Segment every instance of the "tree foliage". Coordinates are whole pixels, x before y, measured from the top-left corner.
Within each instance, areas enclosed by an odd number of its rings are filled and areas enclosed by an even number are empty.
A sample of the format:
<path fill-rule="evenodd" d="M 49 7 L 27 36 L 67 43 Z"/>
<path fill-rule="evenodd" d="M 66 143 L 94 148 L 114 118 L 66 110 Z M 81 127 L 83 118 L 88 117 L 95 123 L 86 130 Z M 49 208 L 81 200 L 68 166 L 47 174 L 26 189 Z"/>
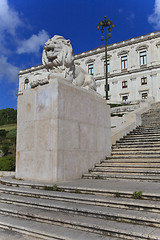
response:
<path fill-rule="evenodd" d="M 15 123 L 17 123 L 17 110 L 16 110 L 12 108 L 8 108 L 4 109 L 1 109 L 0 112 L 0 125 L 10 124 Z"/>
<path fill-rule="evenodd" d="M 6 157 L 1 157 L 0 160 L 0 171 L 15 171 L 15 156 L 4 156 Z"/>

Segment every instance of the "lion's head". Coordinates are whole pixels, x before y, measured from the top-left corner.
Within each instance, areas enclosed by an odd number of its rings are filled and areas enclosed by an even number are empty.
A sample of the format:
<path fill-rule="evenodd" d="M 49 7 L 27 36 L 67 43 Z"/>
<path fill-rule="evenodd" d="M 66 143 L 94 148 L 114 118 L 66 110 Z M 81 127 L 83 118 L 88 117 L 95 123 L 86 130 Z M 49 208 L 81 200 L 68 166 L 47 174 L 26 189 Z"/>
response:
<path fill-rule="evenodd" d="M 54 37 L 48 40 L 45 44 L 42 56 L 42 61 L 43 65 L 45 65 L 50 69 L 56 70 L 57 73 L 57 67 L 58 68 L 60 72 L 62 67 L 63 68 L 63 72 L 65 68 L 70 69 L 73 63 L 73 52 L 72 47 L 70 43 L 70 40 L 66 40 L 65 38 L 61 36 L 55 35 Z"/>
<path fill-rule="evenodd" d="M 50 82 L 50 80 L 55 78 L 56 77 L 60 77 L 65 79 L 69 81 L 69 82 L 73 82 L 75 85 L 84 87 L 94 85 L 93 82 L 95 83 L 95 82 L 91 76 L 87 77 L 88 74 L 83 70 L 79 68 L 78 69 L 74 63 L 73 50 L 70 41 L 71 40 L 66 40 L 65 38 L 61 36 L 55 35 L 54 37 L 48 40 L 45 44 L 42 56 L 42 60 L 43 66 L 44 64 L 49 72 L 48 78 Z M 95 89 L 93 86 L 89 88 Z"/>

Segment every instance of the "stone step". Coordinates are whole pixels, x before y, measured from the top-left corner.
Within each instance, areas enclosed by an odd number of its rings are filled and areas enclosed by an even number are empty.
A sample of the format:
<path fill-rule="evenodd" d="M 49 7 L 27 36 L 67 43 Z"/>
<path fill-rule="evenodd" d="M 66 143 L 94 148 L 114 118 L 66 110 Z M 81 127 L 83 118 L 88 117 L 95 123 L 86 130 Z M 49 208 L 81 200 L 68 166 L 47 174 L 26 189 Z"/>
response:
<path fill-rule="evenodd" d="M 152 114 L 147 114 L 149 115 L 146 114 L 145 116 L 142 116 L 142 120 L 143 122 L 148 121 L 148 123 L 150 119 L 151 123 L 154 122 L 160 123 L 159 122 L 160 115 L 158 114 L 157 116 L 156 113 L 153 117 L 153 115 L 151 115 L 154 114 L 153 112 Z"/>
<path fill-rule="evenodd" d="M 111 168 L 115 167 L 126 168 L 142 168 L 155 169 L 153 168 L 157 169 L 160 169 L 160 161 L 159 164 L 155 163 L 154 164 L 152 163 L 153 164 L 149 163 L 127 163 L 123 164 L 118 162 L 114 162 L 112 163 L 105 163 L 97 164 L 96 163 L 95 168 L 99 167 L 97 168 L 106 168 L 104 167 Z"/>
<path fill-rule="evenodd" d="M 148 158 L 146 159 L 158 158 L 159 159 L 160 158 L 159 154 L 155 155 L 157 154 L 149 154 L 151 155 L 147 154 L 146 155 L 140 154 L 142 155 L 139 154 L 135 155 L 131 154 L 133 155 L 120 155 L 122 156 L 118 155 L 114 155 L 106 158 L 114 160 L 112 159 L 135 159 L 136 161 L 137 157 L 139 159 L 145 159 Z"/>
<path fill-rule="evenodd" d="M 155 139 L 160 140 L 160 138 L 157 138 L 157 136 L 150 136 L 148 137 L 147 135 L 147 138 L 144 134 L 144 136 L 138 136 L 132 135 L 134 136 L 128 135 L 127 135 L 122 138 L 124 139 L 119 139 L 124 141 L 127 140 L 133 140 L 131 141 L 140 140 L 138 139 L 142 140 L 146 140 L 146 137 L 148 141 L 149 140 L 157 140 Z"/>
<path fill-rule="evenodd" d="M 141 181 L 154 182 L 160 182 L 160 177 L 156 175 L 147 175 L 141 174 L 143 175 L 133 174 L 132 175 L 130 174 L 119 173 L 117 174 L 118 173 L 112 174 L 114 173 L 110 174 L 106 173 L 107 174 L 101 173 L 102 174 L 94 173 L 88 173 L 87 175 L 87 173 L 83 175 L 83 179 L 100 179 L 107 180 L 114 179 L 121 180 L 125 180 L 129 181 L 127 180 L 133 181 L 133 185 L 134 183 L 134 181 L 141 182 Z"/>
<path fill-rule="evenodd" d="M 66 218 L 60 213 L 59 216 L 56 211 L 55 216 L 56 214 L 55 219 L 57 223 L 57 218 L 61 223 L 63 220 L 63 224 L 67 225 L 69 220 L 69 224 L 74 228 L 76 224 L 76 228 L 77 226 L 77 222 L 79 221 L 80 227 L 78 224 L 78 228 L 83 228 L 85 224 L 85 231 L 90 231 L 90 227 L 91 227 L 92 231 L 94 231 L 93 227 L 96 223 L 97 228 L 99 229 L 98 232 L 101 231 L 103 226 L 106 225 L 106 222 L 104 225 L 100 219 L 100 224 L 98 225 L 97 221 L 93 223 L 93 218 L 88 218 L 87 220 L 85 216 L 85 218 L 86 222 L 83 221 L 82 216 L 79 217 L 78 216 L 76 220 L 74 215 L 73 221 L 75 221 L 71 223 L 71 221 L 70 216 L 66 215 L 65 214 Z M 25 216 L 32 219 L 33 220 L 36 216 L 36 219 L 38 219 L 40 214 L 39 209 L 37 212 L 38 216 L 36 215 L 35 217 L 35 209 L 31 210 L 30 206 L 29 209 L 29 211 L 27 211 L 27 215 L 26 213 L 21 210 L 23 209 L 17 210 L 18 217 L 20 213 L 23 217 Z M 39 201 L 44 201 L 42 208 L 43 207 L 48 207 L 45 205 L 47 205 L 44 199 L 34 198 L 28 200 L 27 203 L 25 199 L 25 204 L 27 204 L 27 206 L 34 203 L 35 207 L 43 203 Z M 131 219 L 128 220 L 128 216 L 127 215 L 127 219 L 122 219 L 125 217 L 120 214 L 119 209 L 117 214 L 115 211 L 115 217 L 118 216 L 118 222 L 120 218 L 122 222 L 123 221 L 134 221 L 133 214 L 133 212 L 131 212 Z M 111 222 L 112 226 L 116 226 L 117 231 L 114 234 L 119 234 L 119 231 L 122 231 L 122 226 L 119 226 L 119 228 L 117 228 L 117 222 L 113 222 L 113 219 Z M 15 199 L 14 200 L 14 207 L 12 207 L 11 204 L 7 205 L 10 206 L 8 207 L 6 207 L 7 214 L 9 214 L 9 208 L 10 207 L 11 212 L 13 215 L 13 209 L 15 213 Z M 109 234 L 113 235 L 113 232 L 110 228 L 106 227 L 108 228 L 106 229 L 103 228 L 103 231 L 105 231 L 105 234 Z M 47 222 L 48 221 L 52 221 L 52 225 L 53 223 L 53 211 L 51 215 L 49 212 L 49 220 L 47 218 Z M 46 213 L 46 210 L 45 210 L 42 215 L 43 222 L 43 224 L 46 220 L 44 217 Z M 20 205 L 21 204 L 20 200 L 21 200 L 19 196 L 17 196 L 18 205 Z M 49 201 L 49 208 L 51 208 L 51 204 L 54 204 L 52 200 L 50 203 Z M 77 211 L 73 204 L 70 204 L 70 207 L 71 207 Z M 10 217 L 9 220 L 7 218 L 7 224 L 5 222 L 5 226 L 9 223 L 10 223 Z M 112 217 L 113 209 L 109 209 L 111 210 L 111 218 L 114 217 L 114 214 Z M 0 208 L 2 212 L 4 209 L 2 205 L 1 206 Z M 0 200 L 4 200 L 7 197 L 3 196 L 2 195 L 3 199 Z M 107 213 L 110 218 L 110 215 L 107 208 Z M 138 235 L 135 235 L 133 239 L 136 239 Z M 51 225 L 53 226 L 55 230 L 57 229 L 56 226 Z M 86 226 L 89 221 L 90 225 L 90 226 Z M 129 226 L 127 223 L 126 227 L 127 230 Z M 107 225 L 108 227 L 108 223 L 111 221 L 107 220 Z M 15 221 L 14 219 L 14 223 L 17 222 L 17 218 Z M 37 236 L 37 231 L 35 231 L 34 232 Z M 157 225 L 158 227 L 157 223 L 154 223 L 156 227 Z M 46 236 L 48 236 L 48 232 L 47 230 Z M 81 212 L 82 209 L 79 209 L 79 206 L 78 209 Z M 35 220 L 33 224 L 35 227 Z M 24 225 L 26 228 L 26 221 Z M 15 195 L 13 195 L 12 198 L 14 197 L 15 198 Z M 58 207 L 60 205 L 58 201 Z M 61 215 L 62 219 L 61 221 L 60 217 Z M 10 225 L 10 227 L 14 227 L 12 224 L 12 226 Z M 62 207 L 65 209 L 66 209 L 66 207 Z M 65 193 L 61 193 L 59 194 L 63 194 Z M 80 195 L 78 194 L 80 197 L 81 195 L 80 193 Z M 93 212 L 92 208 L 91 211 L 92 212 Z M 87 213 L 88 215 L 88 211 L 87 209 Z M 148 224 L 150 224 L 149 222 L 148 220 Z M 18 224 L 18 228 L 20 224 Z M 124 228 L 124 224 L 122 224 L 123 226 Z M 28 230 L 27 228 L 27 232 L 28 234 Z M 130 204 L 134 205 L 133 203 Z M 69 210 L 70 211 L 72 209 L 69 209 Z M 103 209 L 102 212 L 104 213 Z M 34 188 L 33 191 L 35 191 Z M 148 210 L 150 208 L 149 206 Z M 28 213 L 29 216 L 27 216 Z M 97 218 L 98 217 L 94 218 L 97 219 Z M 68 230 L 69 229 L 65 230 L 68 231 Z M 129 235 L 128 235 L 129 237 L 131 236 Z M 18 192 L 18 187 L 17 190 Z M 119 202 L 118 205 L 120 204 Z M 129 211 L 127 214 L 128 215 Z M 142 222 L 142 217 L 141 220 Z M 66 220 L 67 222 L 64 221 Z M 137 221 L 138 223 L 138 220 L 136 220 Z M 39 235 L 39 230 L 38 233 Z M 73 239 L 75 238 L 70 238 Z M 136 218 L 137 219 L 137 215 Z"/>
<path fill-rule="evenodd" d="M 159 148 L 154 146 L 146 148 L 139 146 L 139 148 L 130 147 L 130 148 L 125 147 L 125 149 L 123 146 L 123 149 L 116 147 L 118 148 L 113 148 L 112 153 L 112 154 L 114 153 L 121 152 L 125 153 L 126 151 L 126 153 L 131 152 L 135 152 L 135 151 L 139 153 L 143 152 L 144 153 L 148 154 L 151 153 L 160 152 L 160 146 Z"/>
<path fill-rule="evenodd" d="M 160 131 L 160 128 L 159 130 L 157 129 L 149 129 L 143 128 L 139 129 L 141 128 L 137 128 L 133 130 L 132 129 L 131 133 L 143 133 L 147 134 L 150 133 L 150 134 L 154 133 L 152 134 L 156 133 L 154 134 L 158 133 L 159 135 Z"/>
<path fill-rule="evenodd" d="M 60 240 L 74 240 L 72 239 L 80 240 L 84 239 L 89 240 L 93 239 L 94 240 L 101 240 L 103 235 L 90 232 L 88 232 L 76 229 L 71 229 L 64 226 L 60 226 L 48 223 L 43 222 L 39 222 L 28 219 L 25 219 L 13 216 L 9 216 L 1 214 L 0 215 L 0 228 L 7 229 L 5 228 L 12 229 L 12 232 L 13 231 L 25 233 L 38 238 L 38 239 L 51 240 L 55 239 Z M 106 236 L 106 240 L 113 239 L 111 238 Z M 110 227 L 110 231 L 111 230 L 115 229 Z"/>
<path fill-rule="evenodd" d="M 144 120 L 146 121 L 142 120 L 142 127 L 145 128 L 150 128 L 159 129 L 160 125 L 160 123 L 156 121 L 154 123 L 152 120 L 148 119 L 149 120 Z"/>
<path fill-rule="evenodd" d="M 160 178 L 160 169 L 156 169 L 156 170 L 148 168 L 137 168 L 131 167 L 133 168 L 127 168 L 115 167 L 109 168 L 105 167 L 101 168 L 96 167 L 96 168 L 91 169 L 90 172 L 94 173 L 94 172 L 98 174 L 105 173 L 110 174 L 115 173 L 119 173 L 123 174 L 128 173 L 133 174 L 138 173 L 140 175 L 150 175 L 154 176 L 155 175 L 159 176 L 159 180 Z"/>
<path fill-rule="evenodd" d="M 142 116 L 142 120 L 143 122 L 148 121 L 149 123 L 148 119 L 149 120 L 152 122 L 157 122 L 158 123 L 159 122 L 160 114 L 151 113 L 152 114 L 147 114 Z M 154 116 L 152 115 L 154 114 Z"/>
<path fill-rule="evenodd" d="M 150 137 L 155 136 L 153 137 L 157 136 L 155 137 L 160 137 L 160 133 L 154 132 L 144 132 L 140 131 L 142 132 L 138 131 L 136 132 L 131 132 L 126 135 L 128 136 L 132 136 L 139 137 L 143 136 L 141 137 L 145 136 Z"/>
<path fill-rule="evenodd" d="M 146 121 L 144 124 L 143 122 L 140 129 L 143 129 L 148 130 L 146 129 L 151 130 L 149 129 L 159 130 L 160 128 L 160 124 L 152 123 L 152 125 L 149 121 L 148 124 Z"/>
<path fill-rule="evenodd" d="M 0 198 L 0 202 L 4 203 L 15 204 L 26 206 L 35 206 L 39 208 L 46 209 L 54 209 L 52 210 L 58 209 L 59 211 L 63 209 L 67 209 L 64 206 L 60 208 L 60 204 L 57 205 L 57 201 L 61 203 L 63 205 L 67 203 L 68 202 L 72 204 L 76 204 L 77 203 L 83 205 L 97 206 L 106 207 L 112 207 L 116 208 L 133 210 L 152 212 L 156 212 L 160 213 L 160 206 L 159 202 L 151 200 L 144 200 L 143 197 L 139 200 L 140 199 L 128 198 L 124 198 L 120 197 L 121 193 L 118 192 L 114 193 L 114 197 L 108 196 L 107 197 L 96 195 L 66 193 L 56 192 L 54 191 L 52 194 L 48 195 L 48 198 L 43 199 L 43 194 L 39 195 L 36 195 L 36 191 L 34 198 L 30 196 L 29 195 L 24 197 L 25 196 L 17 195 L 1 194 Z"/>
<path fill-rule="evenodd" d="M 119 158 L 120 159 L 125 158 L 123 159 L 129 158 L 133 158 L 131 159 L 136 158 L 134 159 L 141 158 L 156 158 L 160 159 L 160 156 L 155 154 L 146 154 L 148 153 L 144 154 L 140 153 L 141 154 L 137 153 L 129 153 L 131 154 L 127 153 L 122 153 L 124 152 L 120 153 L 116 154 L 116 153 L 111 156 L 111 159 L 115 159 Z"/>
<path fill-rule="evenodd" d="M 10 178 L 3 178 L 2 181 L 3 185 L 0 185 L 0 192 L 4 194 L 18 195 L 19 196 L 39 198 L 55 200 L 60 199 L 65 201 L 72 200 L 76 201 L 80 198 L 80 201 L 84 201 L 87 203 L 89 198 L 91 198 L 88 194 L 93 194 L 94 199 L 97 195 L 100 196 L 115 196 L 116 193 L 119 192 L 121 196 L 126 198 L 132 198 L 133 192 L 140 188 L 140 190 L 145 190 L 143 189 L 149 188 L 149 193 L 148 191 L 143 194 L 143 199 L 156 200 L 160 201 L 160 194 L 155 193 L 155 189 L 159 189 L 159 184 L 156 183 L 152 184 L 153 183 L 143 184 L 142 182 L 137 186 L 136 184 L 132 185 L 125 181 L 118 181 L 118 183 L 113 180 L 105 182 L 104 180 L 94 180 L 90 181 L 82 179 L 71 182 L 72 186 L 68 181 L 65 185 L 65 182 L 57 184 L 58 188 L 58 191 L 52 190 L 41 190 L 47 187 L 49 187 L 53 189 L 53 185 L 41 184 L 36 184 L 28 182 L 24 182 L 20 180 L 13 180 Z M 86 197 L 83 195 L 87 193 Z M 89 202 L 93 201 L 90 199 Z"/>
<path fill-rule="evenodd" d="M 149 122 L 146 122 L 142 121 L 142 126 L 141 124 L 140 129 L 143 128 L 148 129 L 146 128 L 151 129 L 159 129 L 160 127 L 160 123 L 154 122 L 156 123 L 150 122 L 150 119 Z"/>
<path fill-rule="evenodd" d="M 83 216 L 91 216 L 97 218 L 107 219 L 111 220 L 112 217 L 114 218 L 114 216 L 110 217 L 112 211 L 116 217 L 117 214 L 121 218 L 125 218 L 125 212 L 123 208 L 98 206 L 91 205 L 91 204 L 69 203 L 58 201 L 48 201 L 41 199 L 36 199 L 30 198 L 28 201 L 22 200 L 22 202 L 18 201 L 17 204 L 14 200 L 14 208 L 11 204 L 11 201 L 8 201 L 8 203 L 0 203 L 0 205 L 1 213 L 6 214 L 13 214 L 16 216 L 27 216 L 27 215 L 30 211 L 32 214 L 31 216 L 37 219 L 38 217 L 39 216 L 35 214 L 40 214 L 42 219 L 47 212 L 50 218 L 54 216 L 54 215 L 58 215 L 58 212 L 62 213 L 63 217 L 64 220 L 66 215 L 67 214 L 63 215 L 63 211 L 65 213 L 69 213 L 78 215 Z M 147 216 L 154 217 L 155 217 L 155 213 L 148 213 L 147 211 Z M 128 211 L 128 213 L 136 215 L 137 211 L 138 210 L 134 210 L 134 212 Z M 145 214 L 142 210 L 142 212 L 141 216 L 145 216 Z M 54 219 L 51 220 L 54 221 Z M 59 218 L 61 217 L 60 215 Z"/>
<path fill-rule="evenodd" d="M 0 214 L 0 225 L 2 229 L 7 227 L 16 231 L 21 231 L 29 233 L 33 236 L 37 236 L 45 239 L 45 240 L 49 239 L 74 240 L 72 239 L 81 240 L 103 240 L 116 240 L 116 238 L 129 239 L 148 239 L 153 240 L 158 239 L 159 233 L 159 229 L 154 227 L 146 226 L 137 226 L 136 228 L 134 224 L 110 221 L 108 219 L 107 222 L 102 219 L 100 219 L 98 225 L 95 217 L 94 219 L 88 218 L 89 222 L 84 223 L 85 230 L 90 228 L 90 232 L 73 229 L 69 229 L 69 228 L 51 224 L 47 223 L 36 222 L 31 220 L 18 218 L 13 216 L 7 216 Z M 93 233 L 94 231 L 101 234 Z M 77 223 L 75 219 L 75 224 Z"/>
<path fill-rule="evenodd" d="M 160 159 L 158 158 L 135 158 L 137 159 L 133 158 L 108 158 L 110 159 L 102 160 L 101 160 L 100 164 L 104 164 L 102 163 L 109 164 L 134 164 L 134 165 L 139 164 L 155 164 L 159 165 L 160 161 Z"/>
<path fill-rule="evenodd" d="M 128 138 L 125 138 L 121 139 L 115 143 L 123 143 L 127 144 L 131 142 L 132 143 L 136 143 L 134 144 L 141 143 L 142 144 L 147 142 L 148 143 L 152 143 L 153 144 L 157 142 L 158 143 L 160 143 L 160 139 L 155 138 L 153 139 L 146 139 L 148 138 L 141 139 L 143 138 L 137 139 Z"/>
<path fill-rule="evenodd" d="M 148 151 L 144 151 L 146 150 L 142 151 L 134 150 L 129 151 L 125 150 L 127 151 L 119 150 L 114 150 L 113 149 L 112 154 L 111 156 L 115 156 L 128 155 L 128 156 L 130 155 L 134 156 L 141 155 L 146 155 L 147 157 L 147 154 L 149 158 L 150 155 L 160 154 L 160 151 L 159 150 L 155 151 L 150 151 L 152 150 Z"/>
<path fill-rule="evenodd" d="M 152 112 L 153 113 L 149 112 L 151 113 L 147 113 L 143 115 L 142 116 L 142 121 L 148 121 L 146 120 L 157 121 L 159 124 L 159 120 L 160 114 L 159 114 Z"/>
<path fill-rule="evenodd" d="M 142 124 L 141 126 L 137 127 L 130 132 L 142 132 L 140 131 L 144 132 L 142 131 L 147 132 L 154 132 L 157 133 L 155 132 L 159 133 L 160 131 L 160 127 L 158 128 L 149 127 L 151 128 L 147 127 L 144 127 Z"/>
<path fill-rule="evenodd" d="M 112 145 L 112 149 L 114 150 L 123 148 L 122 149 L 130 150 L 128 149 L 136 149 L 140 150 L 139 149 L 143 150 L 145 148 L 146 150 L 151 149 L 153 149 L 160 148 L 160 144 L 156 143 L 158 144 L 146 144 L 148 143 L 140 145 L 138 144 L 126 144 L 122 143 L 124 144 L 118 144 Z"/>
<path fill-rule="evenodd" d="M 155 116 L 147 115 L 149 116 L 146 115 L 144 116 L 142 116 L 142 120 L 143 124 L 145 122 L 152 123 L 150 124 L 155 123 L 159 124 L 159 118 L 160 116 L 159 115 Z"/>
<path fill-rule="evenodd" d="M 143 129 L 148 130 L 155 130 L 153 131 L 158 130 L 160 129 L 160 123 L 159 125 L 155 124 L 154 125 L 152 124 L 153 125 L 146 124 L 146 125 L 142 123 L 143 124 L 138 127 L 139 130 Z"/>
<path fill-rule="evenodd" d="M 151 120 L 151 123 L 153 120 L 153 122 L 157 121 L 159 124 L 159 117 L 160 115 L 159 114 L 151 113 L 149 114 L 142 115 L 142 121 L 146 121 Z"/>
<path fill-rule="evenodd" d="M 149 127 L 141 125 L 140 127 L 134 129 L 133 132 L 135 131 L 140 132 L 144 132 L 142 131 L 147 132 L 151 132 L 149 133 L 155 132 L 159 133 L 160 129 L 160 127 L 154 127 L 156 126 L 152 127 Z"/>
<path fill-rule="evenodd" d="M 119 148 L 123 147 L 127 148 L 125 147 L 132 148 L 132 147 L 136 148 L 138 147 L 139 149 L 139 147 L 143 148 L 147 147 L 145 148 L 154 147 L 159 147 L 160 145 L 160 143 L 158 142 L 148 142 L 150 143 L 146 142 L 142 142 L 140 145 L 137 141 L 136 143 L 132 142 L 126 142 L 128 143 L 122 142 L 117 142 L 116 144 L 112 145 L 112 149 L 117 148 L 115 147 Z"/>
<path fill-rule="evenodd" d="M 35 204 L 33 208 L 30 204 L 26 205 L 18 205 L 14 204 L 14 206 L 10 204 L 4 203 L 0 203 L 1 214 L 6 215 L 11 215 L 16 217 L 29 219 L 35 221 L 46 223 L 50 223 L 51 225 L 55 225 L 66 226 L 67 228 L 84 230 L 89 232 L 91 231 L 96 232 L 101 234 L 104 231 L 106 231 L 105 226 L 109 219 L 110 220 L 115 222 L 118 221 L 132 223 L 145 226 L 160 227 L 160 213 L 145 212 L 141 211 L 133 210 L 129 210 L 110 207 L 94 206 L 78 204 L 68 203 L 53 202 L 53 209 L 49 205 L 49 209 L 43 209 L 35 206 L 39 205 L 38 201 L 34 201 Z"/>
<path fill-rule="evenodd" d="M 7 229 L 4 229 L 0 228 L 0 239 L 3 240 L 38 240 L 42 239 L 40 240 L 45 240 L 44 238 L 40 238 L 34 237 L 30 235 L 23 233 L 14 231 Z M 5 227 L 7 228 L 7 226 Z"/>

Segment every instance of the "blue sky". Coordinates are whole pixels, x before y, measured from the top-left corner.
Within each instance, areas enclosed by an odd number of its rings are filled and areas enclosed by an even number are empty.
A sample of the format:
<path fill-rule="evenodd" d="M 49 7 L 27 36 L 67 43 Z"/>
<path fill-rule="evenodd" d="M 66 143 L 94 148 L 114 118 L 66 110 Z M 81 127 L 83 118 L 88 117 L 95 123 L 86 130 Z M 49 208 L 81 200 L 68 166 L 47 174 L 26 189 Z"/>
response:
<path fill-rule="evenodd" d="M 103 44 L 101 41 L 101 32 L 96 29 L 97 24 L 103 19 L 105 15 L 115 24 L 115 28 L 112 31 L 112 37 L 109 41 L 109 44 L 129 39 L 130 38 L 146 34 L 155 31 L 160 30 L 160 0 L 0 0 L 0 109 L 11 107 L 16 109 L 17 103 L 16 93 L 18 92 L 18 72 L 22 69 L 41 64 L 41 57 L 44 44 L 47 40 L 55 35 L 61 35 L 70 40 L 75 54 L 95 48 Z"/>

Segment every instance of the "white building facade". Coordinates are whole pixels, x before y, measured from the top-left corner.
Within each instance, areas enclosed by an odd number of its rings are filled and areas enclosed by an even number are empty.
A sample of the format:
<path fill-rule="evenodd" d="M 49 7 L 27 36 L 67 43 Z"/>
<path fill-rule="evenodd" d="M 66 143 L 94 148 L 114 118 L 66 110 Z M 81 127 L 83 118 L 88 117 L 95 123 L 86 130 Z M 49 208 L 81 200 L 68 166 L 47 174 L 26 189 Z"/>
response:
<path fill-rule="evenodd" d="M 107 58 L 108 80 L 108 86 L 109 90 L 108 94 L 109 98 L 109 102 L 133 102 L 138 101 L 152 97 L 156 102 L 160 100 L 160 30 L 149 34 L 134 38 L 121 42 L 108 45 L 107 50 Z M 105 49 L 106 48 L 102 47 L 85 52 L 75 55 L 75 63 L 77 64 L 85 70 L 90 74 L 92 74 L 96 82 L 97 88 L 98 93 L 105 97 L 105 53 Z"/>

